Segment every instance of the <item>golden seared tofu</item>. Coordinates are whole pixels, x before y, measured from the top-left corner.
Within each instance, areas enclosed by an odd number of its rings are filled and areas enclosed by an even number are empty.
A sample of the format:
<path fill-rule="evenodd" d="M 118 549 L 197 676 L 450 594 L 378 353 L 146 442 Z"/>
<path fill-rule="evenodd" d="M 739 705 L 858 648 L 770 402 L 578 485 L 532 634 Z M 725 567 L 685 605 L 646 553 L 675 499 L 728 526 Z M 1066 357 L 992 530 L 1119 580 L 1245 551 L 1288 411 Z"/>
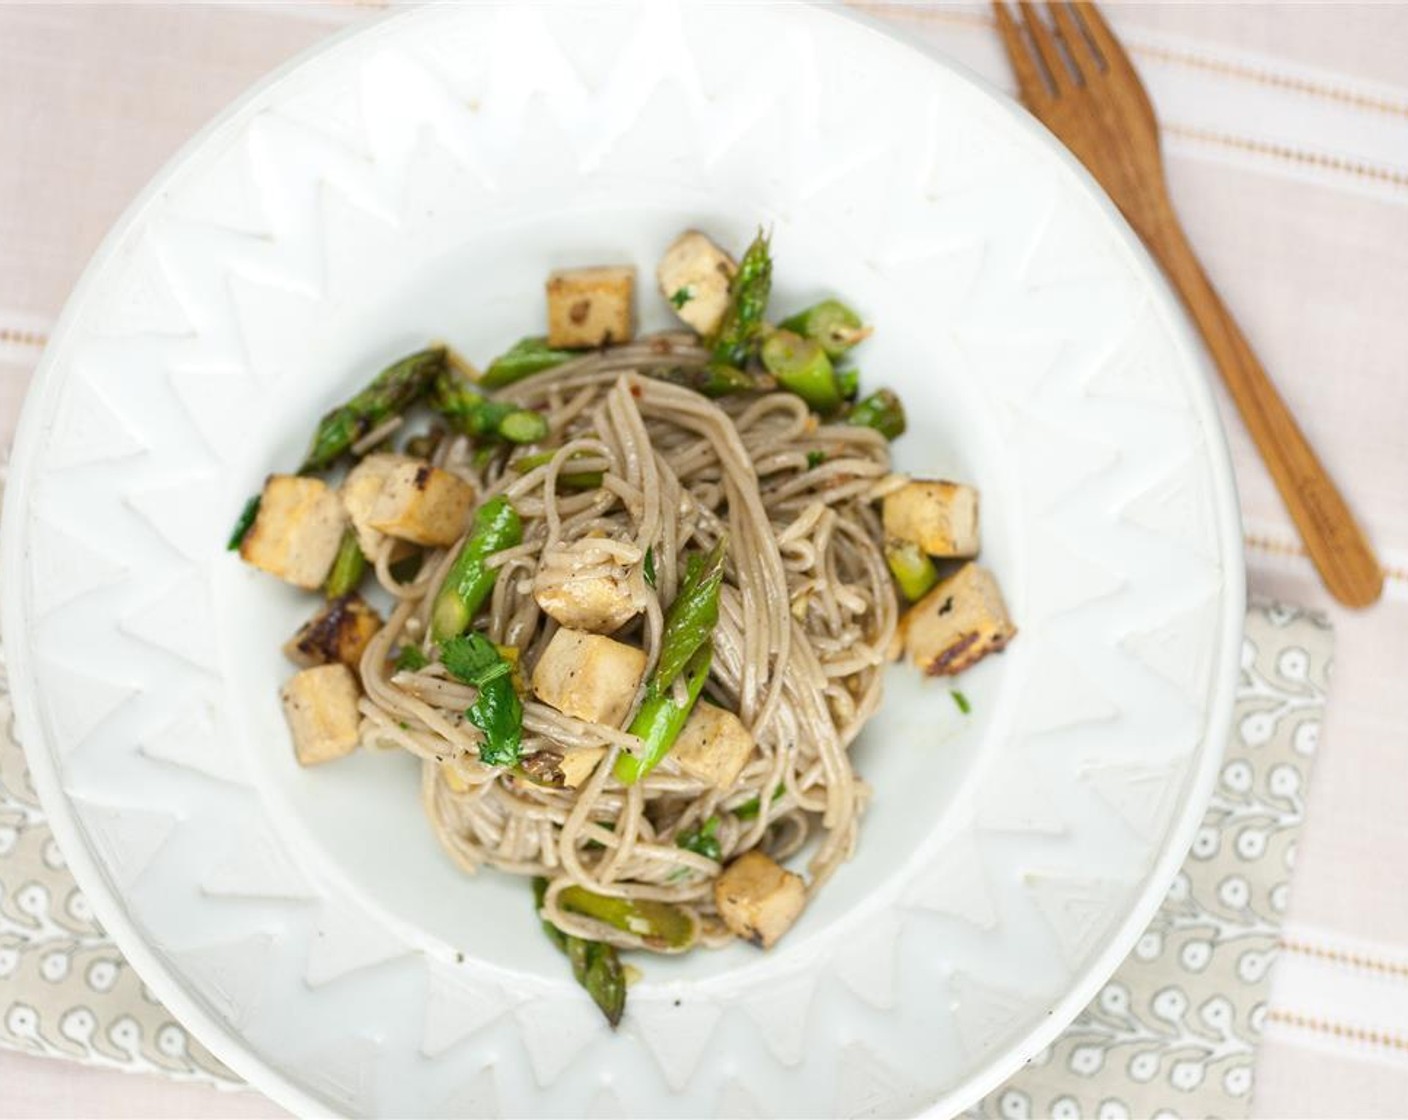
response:
<path fill-rule="evenodd" d="M 916 665 L 927 675 L 954 675 L 968 668 L 988 654 L 1002 650 L 1016 633 L 992 573 L 969 562 L 953 575 L 939 583 L 904 615 L 905 648 Z"/>
<path fill-rule="evenodd" d="M 466 531 L 475 503 L 475 488 L 468 482 L 450 472 L 423 462 L 413 461 L 391 467 L 384 479 L 369 519 L 370 526 L 379 532 L 424 546 L 441 547 L 453 544 Z"/>
<path fill-rule="evenodd" d="M 953 558 L 969 558 L 978 554 L 980 543 L 977 490 L 967 485 L 939 480 L 914 480 L 886 496 L 883 501 L 883 526 L 886 537 L 915 542 L 930 556 Z"/>
<path fill-rule="evenodd" d="M 560 767 L 563 777 L 563 787 L 574 789 L 580 788 L 592 775 L 606 753 L 606 747 L 590 747 L 565 750 Z"/>
<path fill-rule="evenodd" d="M 763 948 L 770 948 L 792 925 L 804 907 L 806 896 L 805 885 L 801 877 L 785 869 L 763 852 L 753 849 L 731 862 L 714 883 L 715 902 L 720 915 L 729 929 L 738 936 Z"/>
<path fill-rule="evenodd" d="M 534 578 L 533 595 L 542 610 L 564 627 L 600 633 L 610 633 L 620 628 L 642 611 L 645 605 L 642 583 L 634 574 L 641 557 L 635 547 L 604 539 L 586 538 L 569 545 L 560 545 L 547 550 Z"/>
<path fill-rule="evenodd" d="M 737 267 L 732 258 L 704 234 L 693 229 L 681 234 L 668 248 L 657 266 L 657 279 L 661 292 L 671 304 L 679 318 L 701 335 L 709 335 L 717 329 L 728 306 L 730 284 Z"/>
<path fill-rule="evenodd" d="M 284 646 L 284 652 L 293 663 L 306 667 L 339 662 L 355 670 L 367 645 L 383 624 L 381 617 L 359 594 L 354 592 L 327 602 Z"/>
<path fill-rule="evenodd" d="M 546 285 L 548 308 L 548 344 L 553 347 L 572 348 L 591 348 L 628 342 L 633 338 L 635 269 L 629 266 L 615 266 L 559 270 L 551 272 Z"/>
<path fill-rule="evenodd" d="M 520 767 L 532 782 L 554 788 L 578 788 L 588 780 L 606 753 L 606 748 L 600 747 L 569 749 L 561 753 L 554 751 L 539 751 L 523 756 L 520 760 Z"/>
<path fill-rule="evenodd" d="M 732 786 L 754 749 L 754 741 L 751 734 L 734 713 L 702 700 L 696 704 L 669 755 L 683 772 L 724 791 Z"/>
<path fill-rule="evenodd" d="M 346 515 L 336 493 L 319 479 L 274 474 L 267 481 L 261 496 L 257 516 L 242 540 L 239 551 L 245 561 L 293 585 L 310 590 L 318 588 L 325 580 L 339 546 L 346 523 Z"/>
<path fill-rule="evenodd" d="M 348 474 L 341 485 L 339 493 L 363 553 L 368 557 L 374 556 L 384 537 L 382 532 L 372 527 L 371 518 L 386 479 L 395 468 L 411 465 L 421 465 L 423 461 L 405 455 L 389 453 L 378 453 L 365 456 Z"/>
<path fill-rule="evenodd" d="M 301 670 L 284 685 L 281 694 L 285 715 L 293 737 L 296 756 L 301 765 L 308 766 L 335 760 L 353 752 L 358 742 L 360 690 L 354 673 L 340 662 Z"/>
<path fill-rule="evenodd" d="M 611 726 L 620 726 L 631 708 L 645 670 L 647 657 L 642 650 L 601 635 L 562 627 L 552 638 L 534 668 L 531 682 L 534 695 L 540 700 L 568 716 Z"/>

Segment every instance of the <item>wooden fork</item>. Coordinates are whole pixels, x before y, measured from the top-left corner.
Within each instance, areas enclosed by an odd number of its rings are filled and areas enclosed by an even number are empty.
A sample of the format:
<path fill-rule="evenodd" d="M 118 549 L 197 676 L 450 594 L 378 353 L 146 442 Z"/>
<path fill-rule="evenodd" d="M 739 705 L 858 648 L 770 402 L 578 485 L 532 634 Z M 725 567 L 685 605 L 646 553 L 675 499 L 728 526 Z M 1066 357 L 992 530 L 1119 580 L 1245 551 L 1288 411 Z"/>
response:
<path fill-rule="evenodd" d="M 1093 3 L 1047 3 L 1054 26 L 1049 28 L 1031 3 L 1021 2 L 1022 27 L 1001 0 L 993 0 L 996 19 L 1026 107 L 1070 149 L 1102 185 L 1167 274 L 1199 328 L 1226 385 L 1283 498 L 1328 589 L 1341 603 L 1358 608 L 1372 604 L 1381 594 L 1383 573 L 1362 531 L 1200 265 L 1174 213 L 1166 186 L 1156 119 L 1147 96 L 1124 50 Z"/>

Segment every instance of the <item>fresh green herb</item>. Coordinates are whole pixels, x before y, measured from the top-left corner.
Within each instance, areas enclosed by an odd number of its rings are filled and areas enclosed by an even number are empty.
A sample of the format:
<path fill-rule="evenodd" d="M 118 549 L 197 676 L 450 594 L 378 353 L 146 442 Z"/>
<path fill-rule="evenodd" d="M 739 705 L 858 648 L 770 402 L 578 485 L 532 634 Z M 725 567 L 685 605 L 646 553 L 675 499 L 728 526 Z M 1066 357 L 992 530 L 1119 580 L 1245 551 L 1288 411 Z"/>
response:
<path fill-rule="evenodd" d="M 914 541 L 891 539 L 885 542 L 884 553 L 887 564 L 902 594 L 911 602 L 921 598 L 936 585 L 939 579 L 939 573 L 932 559 Z"/>
<path fill-rule="evenodd" d="M 450 676 L 478 688 L 478 695 L 465 714 L 470 722 L 485 734 L 478 751 L 482 763 L 492 766 L 511 766 L 519 761 L 522 730 L 523 706 L 511 682 L 512 665 L 487 638 L 474 631 L 443 640 L 440 644 L 440 658 Z"/>
<path fill-rule="evenodd" d="M 399 650 L 394 662 L 394 667 L 396 672 L 409 671 L 414 672 L 424 668 L 430 661 L 418 646 L 406 645 Z"/>
<path fill-rule="evenodd" d="M 256 519 L 259 511 L 262 494 L 256 494 L 247 500 L 234 526 L 231 534 L 227 542 L 227 550 L 232 551 L 238 550 Z"/>
<path fill-rule="evenodd" d="M 825 453 L 819 450 L 814 450 L 807 453 L 806 460 L 808 469 L 814 469 L 820 466 L 826 461 L 826 457 Z"/>
<path fill-rule="evenodd" d="M 496 580 L 497 570 L 488 566 L 487 561 L 495 553 L 520 543 L 522 536 L 521 519 L 506 497 L 500 495 L 481 506 L 475 515 L 472 528 L 438 592 L 432 610 L 432 637 L 439 643 L 464 631 L 491 591 Z"/>
<path fill-rule="evenodd" d="M 757 348 L 764 328 L 764 316 L 771 289 L 772 260 L 770 254 L 769 237 L 760 230 L 746 251 L 730 284 L 729 303 L 717 329 L 707 342 L 716 361 L 740 370 L 745 369 Z"/>
<path fill-rule="evenodd" d="M 903 407 L 897 396 L 891 390 L 881 389 L 855 404 L 846 417 L 846 422 L 856 426 L 867 426 L 879 432 L 888 439 L 892 440 L 903 434 L 906 428 L 906 419 Z"/>
<path fill-rule="evenodd" d="M 678 847 L 717 862 L 722 860 L 722 850 L 716 835 L 721 819 L 715 815 L 711 815 L 699 825 L 679 835 L 676 842 Z"/>
<path fill-rule="evenodd" d="M 736 818 L 743 821 L 749 821 L 757 818 L 761 809 L 760 797 L 755 796 L 735 807 L 732 811 Z M 785 783 L 779 783 L 770 800 L 774 803 L 782 797 L 785 791 Z"/>
<path fill-rule="evenodd" d="M 402 412 L 427 393 L 440 374 L 448 368 L 447 352 L 444 347 L 435 347 L 407 356 L 383 370 L 362 391 L 329 412 L 320 421 L 299 473 L 309 473 L 325 469 L 349 452 L 355 443 L 388 419 Z"/>
<path fill-rule="evenodd" d="M 850 308 L 837 299 L 827 299 L 784 320 L 781 327 L 810 339 L 822 346 L 829 358 L 838 358 L 871 333 L 871 328 L 864 326 L 859 316 Z"/>
<path fill-rule="evenodd" d="M 971 713 L 971 705 L 964 693 L 958 690 L 950 690 L 953 699 L 956 705 L 962 714 L 967 715 Z"/>
<path fill-rule="evenodd" d="M 653 546 L 649 546 L 645 553 L 643 563 L 643 577 L 646 583 L 653 589 L 657 586 L 657 578 Z"/>
<path fill-rule="evenodd" d="M 764 367 L 775 376 L 780 386 L 802 398 L 813 410 L 822 413 L 832 412 L 841 404 L 842 396 L 829 358 L 819 343 L 787 330 L 775 330 L 763 342 L 760 355 Z"/>
<path fill-rule="evenodd" d="M 354 530 L 348 529 L 344 533 L 324 585 L 325 596 L 330 600 L 339 598 L 357 589 L 365 572 L 366 562 Z"/>
<path fill-rule="evenodd" d="M 580 356 L 577 352 L 549 347 L 545 337 L 528 337 L 518 341 L 506 352 L 494 360 L 479 379 L 478 384 L 485 389 L 497 389 L 514 383 L 531 375 L 556 366 Z"/>
<path fill-rule="evenodd" d="M 696 935 L 696 924 L 682 908 L 665 902 L 649 899 L 630 899 L 598 894 L 576 885 L 565 888 L 558 896 L 558 903 L 563 910 L 582 915 L 639 937 L 653 947 L 679 949 L 687 947 Z"/>
<path fill-rule="evenodd" d="M 676 309 L 681 309 L 695 297 L 691 289 L 687 285 L 679 288 L 669 297 L 672 304 Z"/>
<path fill-rule="evenodd" d="M 543 931 L 556 947 L 569 958 L 576 981 L 587 991 L 614 1029 L 623 1015 L 626 996 L 626 979 L 616 949 L 611 945 L 565 934 L 550 922 L 540 918 Z M 536 912 L 541 913 L 548 885 L 548 879 L 537 877 L 533 881 Z"/>

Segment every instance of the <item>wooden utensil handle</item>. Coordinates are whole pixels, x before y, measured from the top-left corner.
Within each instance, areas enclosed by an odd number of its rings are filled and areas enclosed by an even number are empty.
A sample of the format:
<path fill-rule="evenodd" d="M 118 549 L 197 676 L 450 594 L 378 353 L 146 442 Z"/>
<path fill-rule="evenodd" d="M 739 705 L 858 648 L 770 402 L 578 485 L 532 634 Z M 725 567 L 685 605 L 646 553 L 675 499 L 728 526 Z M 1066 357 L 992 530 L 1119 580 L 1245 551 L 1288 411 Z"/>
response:
<path fill-rule="evenodd" d="M 1356 520 L 1216 291 L 1176 221 L 1168 221 L 1151 237 L 1146 237 L 1197 324 L 1228 389 L 1283 498 L 1327 587 L 1340 602 L 1353 607 L 1364 607 L 1379 599 L 1384 574 Z"/>

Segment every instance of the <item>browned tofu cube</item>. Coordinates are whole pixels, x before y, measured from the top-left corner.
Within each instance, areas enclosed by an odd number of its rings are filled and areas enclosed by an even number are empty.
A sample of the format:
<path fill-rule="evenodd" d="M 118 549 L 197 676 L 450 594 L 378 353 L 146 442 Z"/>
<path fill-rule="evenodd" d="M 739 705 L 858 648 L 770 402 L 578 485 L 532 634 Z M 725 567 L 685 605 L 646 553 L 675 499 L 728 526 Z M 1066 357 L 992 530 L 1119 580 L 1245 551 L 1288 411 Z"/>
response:
<path fill-rule="evenodd" d="M 715 903 L 724 922 L 734 934 L 763 948 L 769 948 L 789 929 L 804 908 L 806 897 L 805 885 L 800 876 L 786 870 L 765 853 L 753 849 L 731 862 L 714 883 Z"/>
<path fill-rule="evenodd" d="M 548 322 L 548 340 L 550 347 L 589 348 L 628 342 L 633 338 L 633 308 L 635 269 L 628 266 L 587 268 L 554 271 L 547 280 Z"/>
<path fill-rule="evenodd" d="M 728 306 L 730 284 L 736 271 L 736 264 L 728 254 L 701 232 L 690 230 L 681 234 L 667 249 L 657 268 L 657 279 L 662 293 L 671 304 L 679 318 L 701 335 L 709 335 L 717 328 Z"/>
<path fill-rule="evenodd" d="M 991 573 L 969 562 L 952 576 L 940 582 L 904 615 L 906 650 L 919 668 L 928 675 L 954 675 L 968 668 L 988 654 L 1002 650 L 1017 632 L 1009 617 L 996 581 Z"/>
<path fill-rule="evenodd" d="M 564 628 L 557 630 L 532 672 L 532 691 L 539 700 L 574 718 L 619 727 L 630 710 L 645 670 L 646 656 L 642 650 L 601 635 Z"/>
<path fill-rule="evenodd" d="M 978 554 L 980 543 L 977 490 L 966 485 L 945 481 L 915 480 L 886 496 L 883 501 L 883 525 L 886 536 L 915 542 L 932 557 L 969 558 Z"/>
<path fill-rule="evenodd" d="M 353 672 L 340 662 L 302 670 L 287 682 L 282 691 L 283 709 L 293 737 L 296 756 L 301 765 L 308 766 L 331 761 L 351 753 L 358 743 L 360 689 Z"/>
<path fill-rule="evenodd" d="M 455 543 L 466 531 L 475 503 L 475 489 L 470 483 L 443 469 L 413 461 L 394 466 L 386 475 L 369 519 L 372 528 L 388 535 L 425 546 L 442 547 Z"/>
<path fill-rule="evenodd" d="M 269 478 L 262 493 L 257 515 L 240 545 L 240 555 L 245 561 L 294 585 L 310 590 L 318 588 L 326 577 L 340 544 L 346 521 L 345 513 L 336 493 L 320 480 L 295 476 L 275 475 Z"/>
<path fill-rule="evenodd" d="M 687 774 L 725 791 L 733 785 L 754 749 L 754 738 L 735 714 L 701 699 L 692 712 L 669 756 Z"/>
<path fill-rule="evenodd" d="M 293 663 L 306 667 L 339 662 L 356 671 L 368 642 L 382 626 L 381 616 L 355 592 L 327 602 L 284 646 L 284 652 Z"/>
<path fill-rule="evenodd" d="M 600 633 L 611 633 L 639 614 L 645 607 L 644 589 L 639 578 L 632 578 L 635 565 L 621 562 L 620 552 L 605 546 L 609 543 L 588 537 L 567 546 L 556 546 L 546 551 L 534 582 L 533 595 L 542 610 L 564 627 Z"/>
<path fill-rule="evenodd" d="M 371 518 L 386 479 L 394 469 L 408 465 L 420 465 L 423 461 L 404 455 L 389 453 L 379 453 L 366 456 L 347 474 L 340 488 L 340 496 L 364 554 L 369 558 L 374 557 L 385 535 L 371 526 Z"/>

